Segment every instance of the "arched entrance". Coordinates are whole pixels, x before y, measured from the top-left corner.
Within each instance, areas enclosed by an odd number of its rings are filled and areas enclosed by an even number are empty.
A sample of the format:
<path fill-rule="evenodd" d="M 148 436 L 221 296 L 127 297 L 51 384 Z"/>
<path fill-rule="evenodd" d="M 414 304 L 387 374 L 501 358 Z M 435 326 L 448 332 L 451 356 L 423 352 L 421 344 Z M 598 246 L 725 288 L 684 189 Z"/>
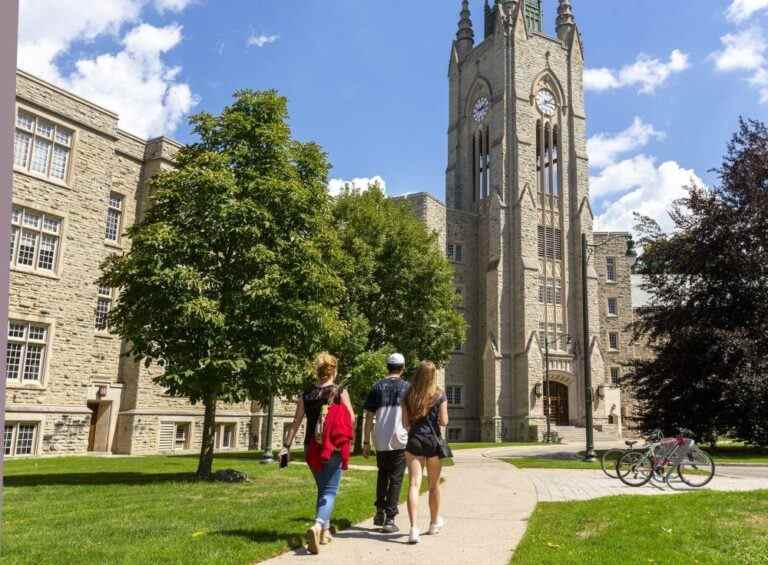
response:
<path fill-rule="evenodd" d="M 554 381 L 550 381 L 548 395 L 545 388 L 545 399 L 544 404 L 545 414 L 549 413 L 552 423 L 561 426 L 566 426 L 570 425 L 568 387 L 564 384 Z"/>

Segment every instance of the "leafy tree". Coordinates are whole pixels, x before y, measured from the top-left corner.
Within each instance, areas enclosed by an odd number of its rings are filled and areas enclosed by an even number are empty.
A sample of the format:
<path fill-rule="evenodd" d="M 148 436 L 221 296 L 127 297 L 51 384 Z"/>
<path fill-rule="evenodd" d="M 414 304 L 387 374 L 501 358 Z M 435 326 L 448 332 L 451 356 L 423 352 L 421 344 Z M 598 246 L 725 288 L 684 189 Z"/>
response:
<path fill-rule="evenodd" d="M 309 358 L 344 333 L 345 327 L 336 315 L 344 287 L 332 265 L 340 261 L 339 249 L 332 227 L 331 202 L 326 190 L 329 166 L 325 155 L 317 145 L 293 142 L 287 122 L 287 101 L 272 91 L 261 92 L 237 91 L 234 102 L 218 116 L 202 113 L 190 120 L 200 141 L 180 151 L 175 170 L 158 175 L 151 183 L 153 203 L 142 221 L 130 229 L 131 251 L 105 261 L 100 284 L 121 289 L 120 299 L 110 315 L 110 326 L 131 345 L 130 355 L 149 364 L 155 362 L 165 370 L 156 379 L 170 394 L 204 404 L 205 416 L 198 476 L 209 476 L 212 466 L 216 407 L 219 401 L 236 402 L 251 399 L 265 403 L 274 395 L 292 394 L 305 377 Z"/>
<path fill-rule="evenodd" d="M 636 271 L 647 278 L 647 286 L 654 298 L 651 307 L 644 309 L 634 327 L 636 338 L 649 339 L 657 358 L 636 364 L 636 393 L 642 404 L 646 427 L 670 427 L 679 423 L 698 430 L 701 437 L 736 430 L 742 439 L 765 445 L 768 441 L 766 419 L 768 394 L 768 130 L 763 123 L 741 120 L 739 129 L 730 143 L 722 166 L 717 171 L 721 183 L 715 188 L 692 186 L 687 197 L 675 204 L 670 213 L 676 229 L 670 234 L 663 233 L 656 223 L 645 217 L 638 226 L 644 251 Z"/>
<path fill-rule="evenodd" d="M 413 213 L 405 202 L 387 198 L 379 187 L 375 185 L 362 193 L 346 189 L 336 200 L 333 213 L 345 259 L 339 268 L 348 292 L 342 306 L 342 317 L 354 328 L 340 349 L 344 370 L 350 373 L 350 390 L 353 401 L 360 410 L 368 389 L 383 373 L 386 356 L 396 350 L 404 354 L 409 365 L 414 366 L 419 359 L 429 359 L 442 366 L 464 338 L 465 324 L 463 317 L 456 311 L 457 299 L 452 268 L 437 243 L 437 237 Z"/>

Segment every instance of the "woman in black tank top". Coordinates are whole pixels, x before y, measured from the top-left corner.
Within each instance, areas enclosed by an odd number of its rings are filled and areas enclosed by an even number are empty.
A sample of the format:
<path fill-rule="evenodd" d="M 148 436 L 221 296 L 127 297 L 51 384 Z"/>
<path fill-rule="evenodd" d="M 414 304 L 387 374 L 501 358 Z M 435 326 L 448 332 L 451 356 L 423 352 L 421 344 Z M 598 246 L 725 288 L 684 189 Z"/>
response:
<path fill-rule="evenodd" d="M 316 365 L 317 384 L 306 391 L 298 400 L 293 423 L 285 440 L 283 451 L 289 450 L 305 417 L 307 421 L 304 440 L 305 454 L 309 452 L 310 444 L 313 440 L 324 407 L 329 405 L 331 401 L 338 402 L 346 406 L 350 413 L 354 425 L 354 413 L 348 393 L 339 390 L 335 383 L 337 371 L 337 359 L 328 353 L 319 354 Z M 329 543 L 331 539 L 329 530 L 331 521 L 331 517 L 342 476 L 342 462 L 340 454 L 336 451 L 319 471 L 312 471 L 317 485 L 316 511 L 315 524 L 306 533 L 310 553 L 319 554 L 319 546 Z"/>

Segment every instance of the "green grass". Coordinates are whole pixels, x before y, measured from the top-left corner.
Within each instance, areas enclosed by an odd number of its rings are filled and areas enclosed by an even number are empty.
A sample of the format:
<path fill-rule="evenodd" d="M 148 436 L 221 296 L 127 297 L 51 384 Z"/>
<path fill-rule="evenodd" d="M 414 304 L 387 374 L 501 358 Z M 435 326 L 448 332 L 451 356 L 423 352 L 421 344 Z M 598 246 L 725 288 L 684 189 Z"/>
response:
<path fill-rule="evenodd" d="M 714 450 L 705 446 L 701 446 L 703 450 L 708 451 L 715 461 L 715 463 L 730 464 L 768 464 L 768 448 L 758 448 L 735 444 L 729 444 L 725 445 L 720 445 Z"/>
<path fill-rule="evenodd" d="M 601 469 L 600 457 L 604 451 L 597 451 L 597 461 L 587 463 L 582 460 L 583 452 L 578 453 L 575 458 L 573 454 L 560 454 L 550 457 L 545 456 L 510 458 L 504 460 L 522 469 L 530 468 L 549 469 Z M 759 448 L 753 448 L 740 445 L 723 445 L 713 450 L 702 445 L 702 449 L 710 453 L 716 465 L 725 464 L 741 464 L 745 465 L 754 464 L 768 464 L 768 450 Z"/>
<path fill-rule="evenodd" d="M 602 563 L 652 563 L 669 565 L 708 564 L 732 564 L 747 565 L 768 563 L 768 491 L 742 493 L 704 492 L 665 497 L 622 496 L 579 502 L 539 504 L 530 521 L 528 529 L 511 562 L 520 565 Z"/>
<path fill-rule="evenodd" d="M 599 459 L 592 462 L 586 462 L 580 459 L 549 458 L 545 457 L 523 457 L 519 458 L 510 458 L 503 460 L 521 469 L 528 469 L 532 468 L 543 469 L 579 469 L 584 470 L 601 469 L 601 465 Z"/>
<path fill-rule="evenodd" d="M 234 468 L 248 473 L 253 481 L 236 485 L 195 481 L 193 475 L 197 462 L 196 457 L 92 458 L 70 458 L 15 460 L 7 461 L 0 564 L 120 563 L 125 564 L 171 563 L 237 564 L 263 560 L 300 544 L 302 535 L 314 517 L 315 483 L 305 466 L 293 466 L 280 470 L 274 465 L 259 465 L 260 453 L 218 455 L 214 469 Z M 363 471 L 350 471 L 345 473 L 334 515 L 336 527 L 343 528 L 372 515 L 376 474 Z"/>

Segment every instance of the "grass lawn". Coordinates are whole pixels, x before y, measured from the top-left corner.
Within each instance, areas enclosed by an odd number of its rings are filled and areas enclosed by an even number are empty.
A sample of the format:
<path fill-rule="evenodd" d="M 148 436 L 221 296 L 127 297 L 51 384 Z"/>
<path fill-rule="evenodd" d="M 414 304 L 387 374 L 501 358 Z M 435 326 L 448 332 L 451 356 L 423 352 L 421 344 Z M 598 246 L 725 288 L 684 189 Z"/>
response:
<path fill-rule="evenodd" d="M 768 562 L 768 491 L 743 493 L 727 493 L 705 492 L 660 497 L 626 496 L 606 498 L 583 502 L 553 503 L 540 503 L 530 521 L 528 529 L 512 560 L 513 564 L 535 565 L 540 564 L 621 563 L 653 563 L 669 565 L 708 564 L 764 564 Z"/>
<path fill-rule="evenodd" d="M 79 458 L 12 460 L 5 463 L 6 476 L 0 564 L 120 563 L 125 564 L 167 563 L 243 564 L 268 558 L 300 544 L 302 535 L 314 517 L 315 484 L 307 468 L 294 465 L 280 471 L 276 465 L 259 465 L 260 453 L 218 455 L 214 469 L 234 468 L 248 473 L 253 481 L 235 485 L 194 481 L 197 457 Z M 376 474 L 363 471 L 350 471 L 345 473 L 334 516 L 337 527 L 345 527 L 372 515 Z"/>
<path fill-rule="evenodd" d="M 716 463 L 729 464 L 768 464 L 768 449 L 750 447 L 738 444 L 728 444 L 724 445 L 720 445 L 714 450 L 702 445 L 702 449 L 710 453 Z"/>
<path fill-rule="evenodd" d="M 540 469 L 582 469 L 586 470 L 593 469 L 602 469 L 599 458 L 592 462 L 586 462 L 580 459 L 549 458 L 545 457 L 523 457 L 519 458 L 510 458 L 503 460 L 521 469 L 537 468 Z"/>

